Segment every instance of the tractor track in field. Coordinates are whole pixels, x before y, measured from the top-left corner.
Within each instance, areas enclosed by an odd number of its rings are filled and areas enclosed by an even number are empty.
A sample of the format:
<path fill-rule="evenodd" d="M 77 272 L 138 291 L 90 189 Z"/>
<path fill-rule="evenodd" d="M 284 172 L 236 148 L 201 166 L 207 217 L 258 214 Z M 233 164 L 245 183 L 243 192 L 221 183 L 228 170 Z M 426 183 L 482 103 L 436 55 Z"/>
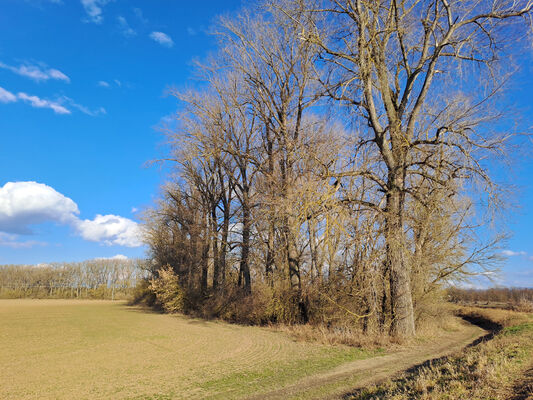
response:
<path fill-rule="evenodd" d="M 452 332 L 433 341 L 409 346 L 402 350 L 369 359 L 355 361 L 346 363 L 326 372 L 306 377 L 288 386 L 249 397 L 250 400 L 303 398 L 308 399 L 340 399 L 349 397 L 350 395 L 367 386 L 377 384 L 387 379 L 408 372 L 413 372 L 426 365 L 454 354 L 467 347 L 476 345 L 485 340 L 489 340 L 502 328 L 494 324 L 490 325 L 486 320 L 476 320 L 463 316 L 463 328 L 458 332 Z M 338 388 L 334 389 L 326 394 L 320 394 L 320 388 L 330 385 L 334 387 L 336 383 L 340 383 Z"/>

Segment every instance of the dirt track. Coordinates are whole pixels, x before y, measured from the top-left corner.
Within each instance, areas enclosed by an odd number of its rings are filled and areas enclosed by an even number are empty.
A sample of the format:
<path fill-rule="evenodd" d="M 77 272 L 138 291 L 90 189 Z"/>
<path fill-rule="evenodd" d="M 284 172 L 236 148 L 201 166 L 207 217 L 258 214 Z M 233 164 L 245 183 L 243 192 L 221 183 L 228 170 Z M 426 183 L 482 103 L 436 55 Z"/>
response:
<path fill-rule="evenodd" d="M 403 350 L 382 356 L 369 359 L 356 361 L 347 363 L 327 372 L 307 377 L 289 386 L 273 391 L 253 396 L 249 399 L 282 399 L 295 398 L 310 399 L 314 398 L 321 399 L 327 398 L 335 399 L 342 398 L 346 393 L 380 381 L 417 366 L 429 360 L 437 359 L 457 352 L 488 333 L 488 331 L 465 321 L 460 331 L 447 334 L 436 341 L 413 345 Z"/>

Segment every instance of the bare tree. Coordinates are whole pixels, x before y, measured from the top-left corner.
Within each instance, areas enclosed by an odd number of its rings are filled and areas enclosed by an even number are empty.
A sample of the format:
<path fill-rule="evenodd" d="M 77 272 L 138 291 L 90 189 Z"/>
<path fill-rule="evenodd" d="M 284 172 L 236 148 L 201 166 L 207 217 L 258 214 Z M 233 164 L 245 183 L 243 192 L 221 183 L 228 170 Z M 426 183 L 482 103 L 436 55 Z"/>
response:
<path fill-rule="evenodd" d="M 302 24 L 301 39 L 321 47 L 323 58 L 331 65 L 331 73 L 324 83 L 325 89 L 331 98 L 348 106 L 360 123 L 359 127 L 364 133 L 361 144 L 371 147 L 379 157 L 379 163 L 374 170 L 359 171 L 380 186 L 385 200 L 383 208 L 386 249 L 386 264 L 390 273 L 390 286 L 393 315 L 392 334 L 410 337 L 415 331 L 405 228 L 406 196 L 423 202 L 418 193 L 414 177 L 424 176 L 436 187 L 447 187 L 450 181 L 479 179 L 494 194 L 495 187 L 481 158 L 487 153 L 502 151 L 506 136 L 492 135 L 481 126 L 499 116 L 493 112 L 486 114 L 487 106 L 501 87 L 508 71 L 497 70 L 499 49 L 510 40 L 516 40 L 516 31 L 511 37 L 510 32 L 531 15 L 532 1 L 497 0 L 487 1 L 328 0 L 315 2 L 307 5 L 310 14 L 317 15 L 314 27 L 310 30 L 308 21 Z M 439 156 L 443 150 L 448 154 L 445 158 Z"/>

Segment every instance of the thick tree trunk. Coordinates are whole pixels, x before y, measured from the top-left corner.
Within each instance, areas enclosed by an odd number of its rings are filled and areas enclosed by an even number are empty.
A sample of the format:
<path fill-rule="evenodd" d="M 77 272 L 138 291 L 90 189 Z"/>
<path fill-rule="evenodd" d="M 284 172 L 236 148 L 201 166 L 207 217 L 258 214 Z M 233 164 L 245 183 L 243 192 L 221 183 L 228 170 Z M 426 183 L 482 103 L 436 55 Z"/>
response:
<path fill-rule="evenodd" d="M 315 228 L 314 221 L 311 217 L 307 222 L 308 226 L 309 239 L 309 243 L 311 256 L 311 274 L 312 278 L 316 278 L 319 281 L 321 281 L 321 266 L 319 266 L 316 242 L 316 233 Z"/>
<path fill-rule="evenodd" d="M 206 236 L 203 246 L 201 264 L 201 274 L 200 283 L 201 291 L 203 294 L 207 293 L 208 276 L 209 260 L 209 252 L 210 242 L 209 235 Z"/>
<path fill-rule="evenodd" d="M 287 241 L 287 252 L 289 272 L 289 276 L 292 288 L 297 288 L 295 289 L 301 290 L 301 283 L 299 265 L 298 255 L 296 247 L 292 239 L 292 235 L 288 234 L 286 239 Z"/>
<path fill-rule="evenodd" d="M 218 245 L 218 232 L 217 228 L 218 224 L 217 219 L 216 206 L 213 206 L 211 213 L 211 225 L 212 243 L 213 265 L 213 277 L 212 286 L 215 291 L 218 288 L 220 272 L 220 257 Z"/>
<path fill-rule="evenodd" d="M 248 201 L 248 194 L 245 189 L 243 193 L 242 216 L 242 238 L 241 257 L 239 275 L 239 286 L 242 287 L 247 294 L 251 294 L 251 279 L 249 263 L 250 237 L 250 211 Z"/>
<path fill-rule="evenodd" d="M 274 245 L 274 240 L 275 230 L 273 218 L 269 216 L 269 228 L 267 242 L 267 251 L 265 271 L 267 279 L 271 279 L 271 283 L 273 284 L 272 276 L 274 264 L 274 256 L 275 252 Z"/>
<path fill-rule="evenodd" d="M 225 206 L 224 213 L 224 218 L 222 228 L 221 246 L 220 250 L 219 259 L 220 257 L 219 264 L 219 276 L 218 281 L 220 285 L 224 285 L 225 281 L 226 269 L 226 257 L 228 245 L 229 226 L 230 220 L 230 211 L 229 206 Z"/>
<path fill-rule="evenodd" d="M 386 263 L 389 270 L 390 282 L 390 290 L 392 313 L 391 334 L 400 337 L 411 337 L 415 335 L 414 313 L 412 299 L 409 270 L 405 255 L 406 249 L 406 240 L 402 220 L 402 196 L 400 190 L 398 190 L 399 184 L 398 179 L 394 179 L 392 188 L 387 195 L 387 212 L 385 224 L 386 254 Z"/>

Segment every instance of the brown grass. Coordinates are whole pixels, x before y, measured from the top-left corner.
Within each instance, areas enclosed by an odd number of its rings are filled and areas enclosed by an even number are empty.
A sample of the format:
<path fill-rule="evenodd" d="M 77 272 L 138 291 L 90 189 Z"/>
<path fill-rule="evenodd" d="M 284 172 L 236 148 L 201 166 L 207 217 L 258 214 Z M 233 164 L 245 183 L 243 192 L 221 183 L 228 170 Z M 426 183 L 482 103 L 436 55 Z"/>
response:
<path fill-rule="evenodd" d="M 420 368 L 412 373 L 395 380 L 389 380 L 380 385 L 364 389 L 352 395 L 349 399 L 398 399 L 510 399 L 519 391 L 524 382 L 519 379 L 529 368 L 533 367 L 533 315 L 505 310 L 464 307 L 456 310 L 463 315 L 468 315 L 474 318 L 484 318 L 492 322 L 494 326 L 499 325 L 504 328 L 493 339 L 467 349 L 459 355 L 447 358 Z"/>
<path fill-rule="evenodd" d="M 387 347 L 396 342 L 389 336 L 381 334 L 366 334 L 357 329 L 353 329 L 347 326 L 343 327 L 329 328 L 323 325 L 318 325 L 301 324 L 297 325 L 277 325 L 271 326 L 274 330 L 287 333 L 293 337 L 298 341 L 311 342 L 317 342 L 326 345 L 344 345 L 372 349 Z"/>

